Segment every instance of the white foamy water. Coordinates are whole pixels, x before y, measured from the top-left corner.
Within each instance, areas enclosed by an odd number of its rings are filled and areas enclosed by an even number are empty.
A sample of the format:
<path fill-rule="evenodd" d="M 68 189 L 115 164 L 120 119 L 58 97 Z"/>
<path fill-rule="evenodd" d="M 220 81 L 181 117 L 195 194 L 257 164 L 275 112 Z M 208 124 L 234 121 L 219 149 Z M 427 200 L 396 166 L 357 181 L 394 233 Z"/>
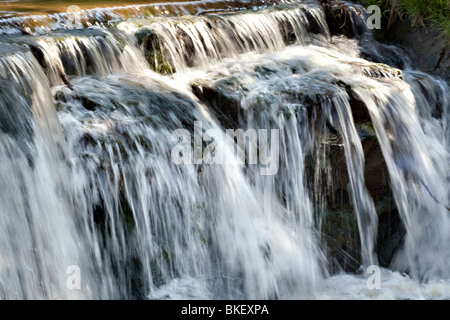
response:
<path fill-rule="evenodd" d="M 432 281 L 426 284 L 415 281 L 406 275 L 386 269 L 382 269 L 381 278 L 381 289 L 368 289 L 367 285 L 367 281 L 365 277 L 346 274 L 333 276 L 325 280 L 324 289 L 316 297 L 317 299 L 350 300 L 448 300 L 450 297 L 450 282 L 442 280 Z"/>

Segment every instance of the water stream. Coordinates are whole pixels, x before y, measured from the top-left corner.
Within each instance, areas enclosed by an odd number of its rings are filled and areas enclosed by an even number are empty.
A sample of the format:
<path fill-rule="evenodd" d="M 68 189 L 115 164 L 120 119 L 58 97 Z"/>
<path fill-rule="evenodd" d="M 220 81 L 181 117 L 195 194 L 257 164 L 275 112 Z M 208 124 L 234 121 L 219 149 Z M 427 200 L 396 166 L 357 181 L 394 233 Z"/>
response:
<path fill-rule="evenodd" d="M 81 24 L 70 24 L 72 16 L 49 14 L 34 20 L 28 16 L 0 18 L 0 207 L 0 297 L 4 299 L 227 299 L 383 298 L 392 299 L 450 298 L 449 139 L 449 88 L 446 81 L 416 70 L 398 48 L 377 43 L 366 28 L 356 37 L 332 36 L 323 9 L 314 1 L 288 2 L 206 2 L 176 3 L 163 15 L 142 11 L 140 5 L 108 9 L 88 9 L 78 14 Z M 270 136 L 267 148 L 254 145 L 259 160 L 272 153 L 278 155 L 271 174 L 267 174 L 268 162 L 251 163 L 250 153 L 241 161 L 239 148 L 226 142 L 227 129 L 253 130 Z M 399 217 L 400 231 L 384 242 L 398 247 L 386 262 L 379 237 L 386 227 L 384 217 L 389 214 Z M 187 163 L 177 164 L 173 161 L 174 148 L 181 142 L 173 134 L 181 129 L 188 133 L 184 146 L 192 150 Z M 382 266 L 381 290 L 370 290 L 366 285 L 366 268 L 371 265 Z M 365 17 L 360 7 L 348 5 L 353 30 L 361 30 Z M 68 289 L 68 267 L 77 266 L 82 274 L 79 291 Z M 228 161 L 220 164 L 202 156 L 210 140 Z M 377 148 L 384 169 L 376 167 L 375 187 L 367 172 L 376 155 L 367 148 Z M 20 22 L 33 35 L 21 34 L 13 22 Z M 385 186 L 378 187 L 385 171 Z M 351 260 L 353 268 L 341 264 Z"/>

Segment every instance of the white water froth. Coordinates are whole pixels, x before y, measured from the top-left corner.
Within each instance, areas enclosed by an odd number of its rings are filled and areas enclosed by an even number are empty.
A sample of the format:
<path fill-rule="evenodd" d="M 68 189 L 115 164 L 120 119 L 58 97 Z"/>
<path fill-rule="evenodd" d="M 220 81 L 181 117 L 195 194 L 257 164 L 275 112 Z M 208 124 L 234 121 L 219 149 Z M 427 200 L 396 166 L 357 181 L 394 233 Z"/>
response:
<path fill-rule="evenodd" d="M 368 289 L 367 284 L 367 279 L 363 276 L 358 276 L 349 274 L 335 275 L 325 280 L 324 287 L 322 291 L 317 294 L 316 298 L 323 300 L 331 299 L 336 300 L 446 300 L 450 299 L 450 282 L 443 280 L 435 280 L 425 284 L 415 281 L 408 276 L 386 269 L 382 269 L 381 278 L 381 285 L 380 289 Z"/>

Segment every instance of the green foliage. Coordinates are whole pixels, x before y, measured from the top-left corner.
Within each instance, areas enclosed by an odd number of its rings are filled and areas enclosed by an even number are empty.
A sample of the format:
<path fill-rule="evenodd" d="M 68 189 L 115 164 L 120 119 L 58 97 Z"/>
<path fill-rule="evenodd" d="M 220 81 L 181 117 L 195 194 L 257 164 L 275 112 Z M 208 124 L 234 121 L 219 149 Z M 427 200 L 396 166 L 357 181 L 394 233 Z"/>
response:
<path fill-rule="evenodd" d="M 420 24 L 443 31 L 450 37 L 450 4 L 449 0 L 402 0 L 402 6 L 407 14 L 408 14 L 413 21 L 413 23 Z"/>
<path fill-rule="evenodd" d="M 429 29 L 443 32 L 445 35 L 450 37 L 450 0 L 359 0 L 364 6 L 377 5 L 383 10 L 383 13 L 389 11 L 388 29 L 392 22 L 397 19 L 401 19 L 406 16 L 411 19 L 413 25 L 421 25 Z"/>

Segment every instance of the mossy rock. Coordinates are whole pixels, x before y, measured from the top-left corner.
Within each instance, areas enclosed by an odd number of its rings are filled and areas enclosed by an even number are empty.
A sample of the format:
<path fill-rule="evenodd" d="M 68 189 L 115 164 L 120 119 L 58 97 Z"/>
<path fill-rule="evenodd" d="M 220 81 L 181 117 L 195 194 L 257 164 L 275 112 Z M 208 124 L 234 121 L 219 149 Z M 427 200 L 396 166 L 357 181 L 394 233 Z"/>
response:
<path fill-rule="evenodd" d="M 175 69 L 172 65 L 168 58 L 163 47 L 160 39 L 156 33 L 148 27 L 143 27 L 135 34 L 137 41 L 138 45 L 142 47 L 144 52 L 145 57 L 151 68 L 156 72 L 163 74 L 169 74 L 175 72 Z"/>

